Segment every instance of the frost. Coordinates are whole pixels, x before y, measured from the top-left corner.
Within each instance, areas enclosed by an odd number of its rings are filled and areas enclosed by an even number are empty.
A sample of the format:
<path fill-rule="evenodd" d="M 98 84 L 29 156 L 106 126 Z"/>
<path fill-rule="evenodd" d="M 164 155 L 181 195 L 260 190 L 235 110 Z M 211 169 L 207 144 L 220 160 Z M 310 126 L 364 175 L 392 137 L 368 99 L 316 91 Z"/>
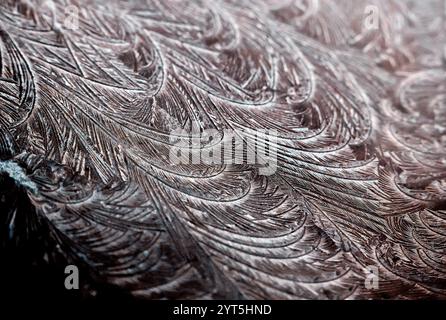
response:
<path fill-rule="evenodd" d="M 34 193 L 37 193 L 38 189 L 36 185 L 26 174 L 23 169 L 17 163 L 10 161 L 0 161 L 0 173 L 5 173 L 9 175 L 15 182 L 18 186 L 22 186 L 31 191 Z"/>

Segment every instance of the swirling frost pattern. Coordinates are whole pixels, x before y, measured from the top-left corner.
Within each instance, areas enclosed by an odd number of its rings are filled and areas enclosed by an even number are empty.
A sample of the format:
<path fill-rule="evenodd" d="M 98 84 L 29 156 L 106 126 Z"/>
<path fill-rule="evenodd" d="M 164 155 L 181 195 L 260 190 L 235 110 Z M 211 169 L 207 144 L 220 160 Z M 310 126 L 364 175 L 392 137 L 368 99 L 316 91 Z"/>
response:
<path fill-rule="evenodd" d="M 58 244 L 57 249 L 69 261 L 83 266 L 100 282 L 111 284 L 139 298 L 341 299 L 446 297 L 446 94 L 444 0 L 417 1 L 401 0 L 255 0 L 164 0 L 105 1 L 82 0 L 55 0 L 52 9 L 42 1 L 6 0 L 0 3 L 0 158 L 20 164 L 36 187 L 38 192 L 26 191 L 38 222 Z M 173 165 L 169 160 L 171 145 L 169 135 L 177 123 L 186 131 L 216 129 L 221 135 L 217 145 L 224 141 L 224 129 L 273 129 L 277 131 L 277 173 L 262 177 L 254 165 Z M 363 30 L 364 10 L 370 4 L 379 9 L 380 17 L 377 30 Z M 379 288 L 367 289 L 365 283 L 370 265 L 379 270 Z M 65 23 L 67 6 L 78 11 L 78 28 L 68 28 Z M 242 139 L 253 140 L 247 133 Z"/>

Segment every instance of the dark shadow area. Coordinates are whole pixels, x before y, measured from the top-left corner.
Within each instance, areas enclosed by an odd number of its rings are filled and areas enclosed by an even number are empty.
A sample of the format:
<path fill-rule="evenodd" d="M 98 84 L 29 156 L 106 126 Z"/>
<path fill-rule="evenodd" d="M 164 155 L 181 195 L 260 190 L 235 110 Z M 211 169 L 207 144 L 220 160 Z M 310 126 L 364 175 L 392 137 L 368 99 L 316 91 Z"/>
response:
<path fill-rule="evenodd" d="M 66 275 L 65 267 L 72 263 L 57 251 L 57 243 L 52 235 L 49 227 L 45 221 L 39 218 L 25 190 L 21 187 L 17 186 L 13 180 L 5 174 L 0 174 L 0 295 L 12 302 L 43 302 L 47 301 L 66 303 L 101 301 L 127 301 L 131 297 L 113 286 L 99 284 L 93 280 L 89 271 L 79 266 L 81 286 L 80 290 L 67 290 L 64 285 Z"/>

